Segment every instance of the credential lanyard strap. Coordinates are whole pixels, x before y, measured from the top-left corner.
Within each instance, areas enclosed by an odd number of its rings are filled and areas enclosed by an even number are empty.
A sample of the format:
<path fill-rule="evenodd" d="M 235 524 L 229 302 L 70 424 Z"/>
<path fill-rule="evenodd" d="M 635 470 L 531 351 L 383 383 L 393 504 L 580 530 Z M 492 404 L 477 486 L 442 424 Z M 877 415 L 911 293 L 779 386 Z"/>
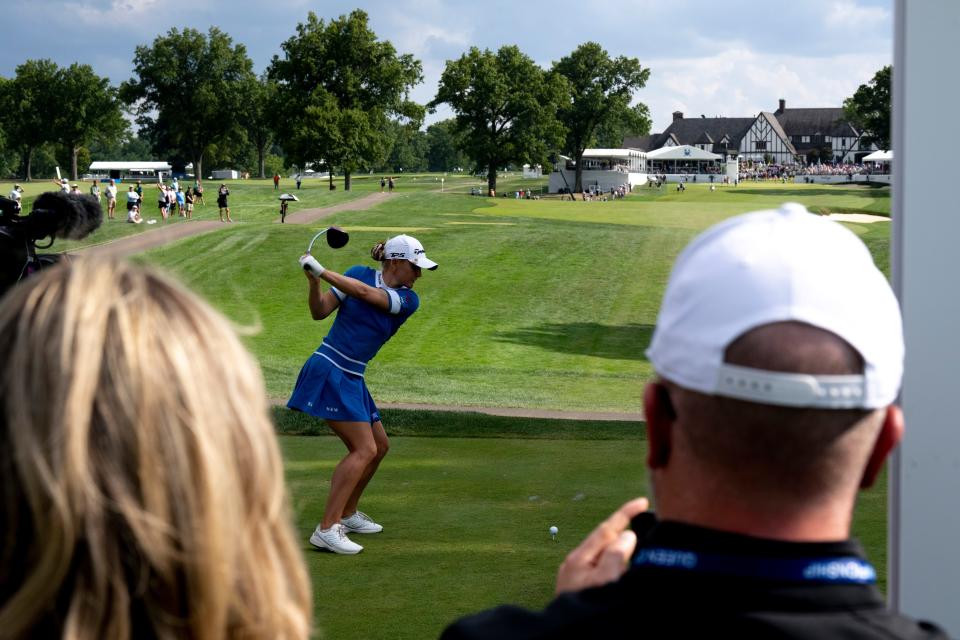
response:
<path fill-rule="evenodd" d="M 659 547 L 647 547 L 639 549 L 632 562 L 633 566 L 650 566 L 694 572 L 783 581 L 841 584 L 872 584 L 876 582 L 876 571 L 867 561 L 855 556 L 842 556 L 783 558 L 766 558 L 712 554 Z"/>

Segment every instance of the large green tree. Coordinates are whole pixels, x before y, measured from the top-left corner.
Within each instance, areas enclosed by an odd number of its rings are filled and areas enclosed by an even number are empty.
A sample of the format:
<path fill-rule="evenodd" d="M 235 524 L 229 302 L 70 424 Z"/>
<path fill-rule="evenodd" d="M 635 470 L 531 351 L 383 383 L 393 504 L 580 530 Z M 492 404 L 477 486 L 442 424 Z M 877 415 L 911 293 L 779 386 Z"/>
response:
<path fill-rule="evenodd" d="M 462 142 L 464 152 L 486 171 L 489 191 L 496 191 L 497 169 L 511 163 L 545 164 L 549 151 L 559 145 L 563 137 L 563 127 L 556 117 L 558 106 L 567 94 L 566 81 L 557 74 L 545 72 L 515 46 L 502 46 L 496 53 L 474 47 L 457 60 L 448 61 L 441 78 L 438 93 L 430 106 L 434 108 L 441 103 L 449 104 L 455 114 L 455 132 Z"/>
<path fill-rule="evenodd" d="M 413 125 L 391 121 L 388 127 L 391 131 L 392 144 L 383 168 L 392 173 L 403 171 L 409 172 L 426 170 L 427 164 L 426 160 L 427 146 L 426 133 Z"/>
<path fill-rule="evenodd" d="M 20 160 L 20 173 L 27 181 L 32 180 L 32 164 L 34 153 L 40 147 L 57 140 L 56 128 L 59 106 L 54 98 L 60 82 L 60 69 L 52 60 L 27 60 L 16 68 L 16 75 L 11 81 L 4 83 L 0 103 L 0 116 L 8 145 L 17 150 Z"/>
<path fill-rule="evenodd" d="M 427 141 L 427 158 L 428 170 L 437 172 L 442 171 L 446 172 L 464 168 L 470 162 L 460 149 L 461 145 L 455 133 L 455 122 L 451 119 L 446 119 L 435 123 L 427 127 L 426 133 Z"/>
<path fill-rule="evenodd" d="M 241 121 L 244 126 L 247 139 L 255 151 L 257 158 L 257 173 L 260 178 L 266 178 L 265 158 L 270 147 L 274 140 L 276 126 L 275 115 L 277 87 L 275 82 L 271 80 L 264 74 L 262 78 L 250 80 L 245 88 L 244 110 L 241 115 Z"/>
<path fill-rule="evenodd" d="M 598 126 L 595 135 L 597 148 L 620 148 L 626 136 L 644 136 L 649 134 L 652 123 L 649 108 L 643 103 L 637 103 L 628 109 L 621 117 L 609 119 Z"/>
<path fill-rule="evenodd" d="M 7 125 L 3 116 L 3 111 L 5 107 L 5 102 L 9 93 L 8 88 L 12 80 L 0 76 L 0 176 L 6 177 L 11 174 L 12 165 L 16 163 L 10 161 L 13 155 L 7 141 L 7 134 L 6 129 Z"/>
<path fill-rule="evenodd" d="M 221 157 L 227 156 L 226 150 L 236 147 L 242 138 L 241 117 L 244 112 L 245 90 L 255 78 L 246 48 L 215 27 L 211 27 L 206 35 L 189 27 L 180 32 L 175 28 L 155 39 L 152 46 L 137 46 L 134 58 L 135 78 L 121 85 L 121 98 L 134 105 L 141 133 L 153 142 L 155 151 L 183 156 L 192 160 L 196 176 L 202 176 L 204 156 L 216 147 Z"/>
<path fill-rule="evenodd" d="M 868 83 L 860 86 L 852 97 L 846 99 L 843 104 L 845 115 L 849 122 L 862 132 L 861 147 L 866 147 L 873 143 L 883 150 L 890 149 L 891 131 L 891 93 L 892 67 L 888 65 L 880 69 Z"/>
<path fill-rule="evenodd" d="M 344 175 L 344 188 L 349 190 L 351 174 L 357 170 L 382 164 L 386 158 L 392 142 L 389 121 L 393 119 L 418 127 L 423 117 L 423 107 L 409 100 L 410 89 L 422 80 L 422 65 L 409 54 L 400 55 L 389 41 L 381 41 L 369 27 L 367 13 L 357 10 L 326 23 L 311 11 L 305 23 L 298 24 L 296 34 L 282 44 L 283 58 L 274 56 L 268 76 L 278 83 L 280 144 L 300 164 L 327 165 L 332 170 L 339 169 Z"/>
<path fill-rule="evenodd" d="M 111 86 L 108 79 L 97 76 L 90 65 L 75 63 L 59 72 L 56 95 L 58 105 L 55 132 L 58 141 L 62 143 L 70 154 L 71 176 L 74 181 L 78 179 L 78 155 L 82 147 L 86 147 L 95 139 L 121 139 L 128 127 L 115 88 Z"/>
<path fill-rule="evenodd" d="M 570 92 L 559 111 L 559 117 L 566 129 L 564 149 L 576 162 L 575 191 L 582 191 L 582 158 L 584 150 L 595 145 L 599 129 L 617 125 L 632 130 L 649 129 L 649 120 L 643 121 L 642 112 L 630 108 L 634 93 L 645 85 L 651 71 L 641 66 L 638 59 L 621 56 L 613 58 L 598 43 L 586 42 L 578 47 L 570 54 L 554 64 L 553 70 L 567 79 Z"/>

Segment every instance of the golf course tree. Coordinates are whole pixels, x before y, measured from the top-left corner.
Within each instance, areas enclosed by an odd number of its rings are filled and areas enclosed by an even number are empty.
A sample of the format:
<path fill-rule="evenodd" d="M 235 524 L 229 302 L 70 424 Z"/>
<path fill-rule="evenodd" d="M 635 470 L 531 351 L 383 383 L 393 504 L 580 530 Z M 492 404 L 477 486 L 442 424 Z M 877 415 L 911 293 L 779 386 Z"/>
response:
<path fill-rule="evenodd" d="M 32 163 L 36 150 L 42 146 L 57 141 L 55 126 L 60 106 L 54 98 L 56 88 L 60 82 L 60 69 L 52 60 L 27 60 L 17 67 L 14 79 L 3 83 L 0 98 L 0 118 L 6 141 L 18 153 L 20 166 L 18 173 L 27 181 L 32 180 Z"/>
<path fill-rule="evenodd" d="M 118 96 L 118 90 L 111 86 L 108 79 L 97 76 L 90 65 L 75 63 L 58 71 L 58 81 L 52 89 L 56 95 L 51 97 L 56 101 L 57 107 L 53 130 L 54 135 L 70 154 L 70 175 L 72 180 L 78 180 L 78 155 L 81 149 L 88 146 L 94 139 L 117 140 L 123 137 L 128 127 Z"/>
<path fill-rule="evenodd" d="M 241 115 L 244 111 L 245 89 L 254 78 L 252 63 L 243 44 L 233 44 L 231 37 L 212 26 L 206 35 L 189 27 L 180 32 L 175 28 L 156 38 L 151 46 L 137 46 L 133 62 L 135 78 L 123 83 L 120 89 L 121 98 L 134 108 L 141 134 L 152 141 L 155 152 L 179 155 L 192 161 L 195 175 L 202 176 L 204 155 L 215 147 L 221 149 L 220 156 L 226 155 L 225 150 L 236 146 L 236 138 L 242 138 Z"/>
<path fill-rule="evenodd" d="M 445 172 L 465 169 L 470 162 L 460 149 L 461 145 L 455 133 L 455 120 L 447 119 L 429 125 L 426 130 L 427 154 L 428 171 Z"/>
<path fill-rule="evenodd" d="M 440 80 L 438 92 L 430 107 L 445 103 L 455 112 L 454 133 L 461 140 L 463 152 L 487 173 L 488 190 L 495 193 L 498 168 L 511 164 L 545 164 L 550 151 L 559 145 L 563 137 L 563 127 L 556 117 L 557 108 L 567 94 L 567 84 L 561 76 L 544 71 L 514 45 L 502 46 L 496 53 L 474 47 L 457 60 L 448 61 Z"/>
<path fill-rule="evenodd" d="M 844 113 L 849 122 L 862 131 L 861 148 L 866 148 L 875 143 L 879 149 L 890 150 L 891 130 L 891 91 L 892 67 L 888 65 L 880 69 L 868 83 L 860 86 L 852 97 L 846 99 L 843 104 Z"/>
<path fill-rule="evenodd" d="M 277 85 L 264 74 L 259 78 L 250 78 L 244 88 L 243 110 L 239 116 L 248 141 L 255 151 L 257 159 L 256 175 L 260 178 L 266 178 L 265 160 L 266 155 L 275 138 L 276 120 L 275 116 Z"/>
<path fill-rule="evenodd" d="M 7 87 L 13 81 L 0 76 L 0 176 L 9 176 L 16 172 L 16 154 L 9 146 L 6 134 L 6 125 L 3 117 L 4 101 L 7 94 Z"/>
<path fill-rule="evenodd" d="M 318 166 L 324 165 L 331 169 L 331 189 L 333 171 L 343 172 L 345 190 L 351 189 L 351 174 L 362 168 L 382 165 L 387 158 L 393 141 L 388 123 L 391 119 L 419 129 L 425 110 L 409 99 L 409 90 L 423 79 L 421 63 L 408 54 L 399 54 L 389 41 L 380 40 L 369 27 L 367 13 L 357 9 L 348 15 L 326 22 L 310 12 L 305 23 L 298 24 L 296 34 L 282 44 L 283 57 L 274 56 L 269 69 L 269 77 L 277 83 L 278 127 L 281 134 L 280 143 L 289 156 Z"/>
<path fill-rule="evenodd" d="M 617 117 L 610 118 L 598 125 L 595 135 L 597 148 L 621 148 L 625 136 L 644 136 L 649 134 L 652 123 L 649 108 L 643 103 L 637 103 Z"/>
<path fill-rule="evenodd" d="M 560 107 L 558 116 L 567 130 L 563 150 L 576 161 L 575 191 L 582 191 L 582 159 L 584 150 L 596 145 L 598 131 L 604 128 L 619 125 L 637 135 L 644 130 L 649 131 L 650 122 L 649 117 L 643 118 L 646 108 L 638 110 L 631 109 L 630 104 L 636 91 L 644 87 L 651 71 L 642 67 L 637 59 L 620 56 L 613 58 L 597 43 L 587 42 L 577 47 L 572 53 L 554 64 L 553 71 L 567 79 L 570 95 Z M 619 147 L 623 138 L 614 146 Z"/>
<path fill-rule="evenodd" d="M 417 125 L 409 122 L 390 120 L 388 124 L 388 132 L 392 140 L 392 144 L 383 168 L 391 173 L 396 173 L 402 170 L 406 172 L 423 171 L 427 169 L 427 137 L 425 132 L 421 131 Z"/>

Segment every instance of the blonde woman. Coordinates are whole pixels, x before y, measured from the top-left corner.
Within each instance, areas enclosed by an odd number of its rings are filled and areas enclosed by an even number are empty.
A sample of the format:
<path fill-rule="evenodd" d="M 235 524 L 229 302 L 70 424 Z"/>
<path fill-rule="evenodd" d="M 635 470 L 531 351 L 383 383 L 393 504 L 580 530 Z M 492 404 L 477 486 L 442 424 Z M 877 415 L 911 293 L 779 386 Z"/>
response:
<path fill-rule="evenodd" d="M 176 284 L 144 269 L 92 258 L 53 268 L 11 290 L 0 304 L 0 594 L 0 636 L 7 638 L 63 637 L 76 639 L 123 638 L 308 638 L 311 624 L 311 603 L 308 580 L 292 527 L 280 456 L 268 414 L 263 384 L 257 367 L 220 314 Z M 210 395 L 211 384 L 228 391 Z"/>

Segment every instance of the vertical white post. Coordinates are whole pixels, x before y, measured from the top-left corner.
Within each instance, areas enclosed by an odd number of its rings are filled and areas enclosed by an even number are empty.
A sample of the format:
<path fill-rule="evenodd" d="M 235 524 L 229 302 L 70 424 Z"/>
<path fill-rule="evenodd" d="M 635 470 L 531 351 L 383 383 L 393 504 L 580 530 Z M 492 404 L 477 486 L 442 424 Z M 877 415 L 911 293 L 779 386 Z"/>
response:
<path fill-rule="evenodd" d="M 897 0 L 895 26 L 893 148 L 892 263 L 893 281 L 903 308 L 907 351 L 902 403 L 906 417 L 906 437 L 891 466 L 889 524 L 889 596 L 892 607 L 909 615 L 938 622 L 953 637 L 960 637 L 960 496 L 960 405 L 956 402 L 960 371 L 960 293 L 957 244 L 960 233 L 960 208 L 953 184 L 957 173 L 954 141 L 960 138 L 960 122 L 953 113 L 960 101 L 957 65 L 960 58 L 960 3 L 955 0 Z"/>

